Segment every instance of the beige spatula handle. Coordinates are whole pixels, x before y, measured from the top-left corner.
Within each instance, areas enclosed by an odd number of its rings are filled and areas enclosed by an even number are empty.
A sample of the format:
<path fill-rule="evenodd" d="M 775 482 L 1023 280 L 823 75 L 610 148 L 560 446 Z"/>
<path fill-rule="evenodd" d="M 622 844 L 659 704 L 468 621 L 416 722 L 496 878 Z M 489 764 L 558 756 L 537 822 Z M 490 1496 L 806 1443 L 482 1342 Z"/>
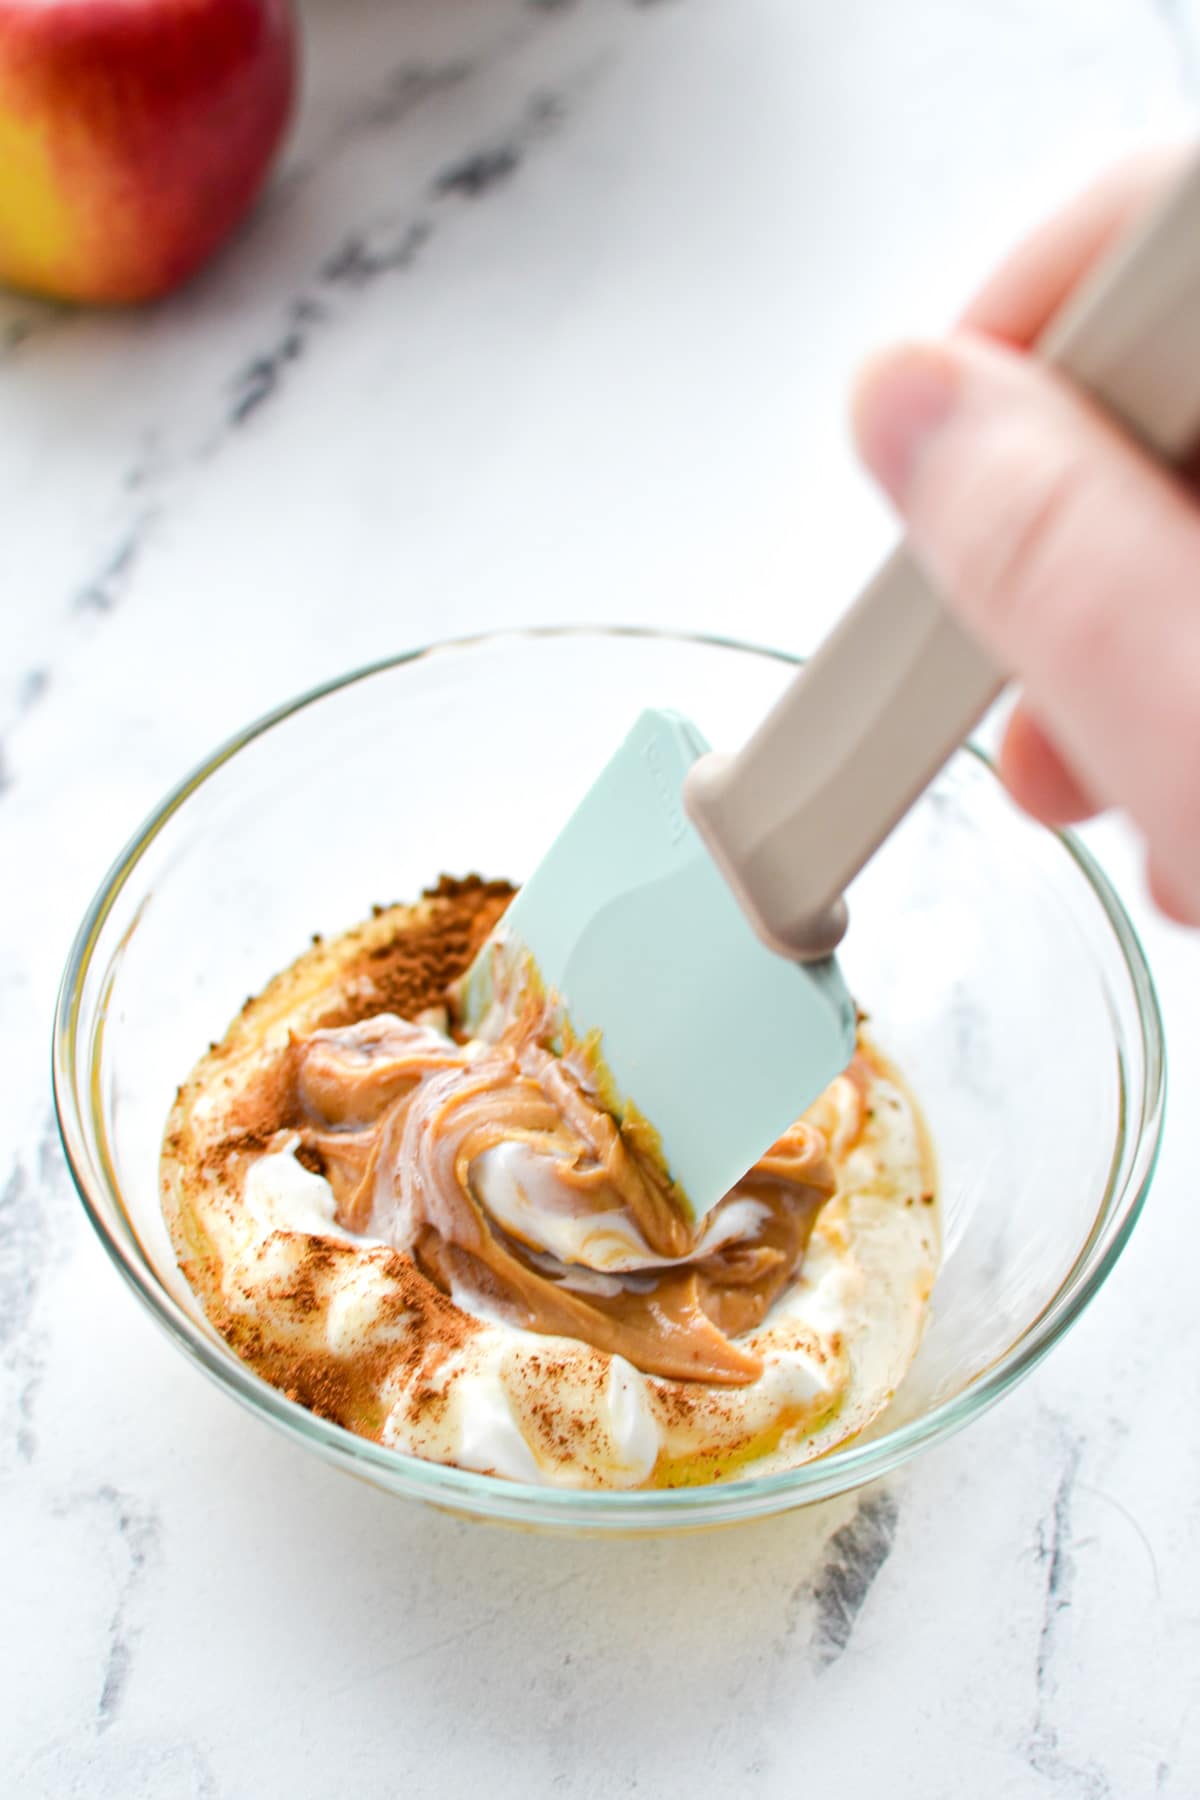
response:
<path fill-rule="evenodd" d="M 832 953 L 846 926 L 843 891 L 996 697 L 1004 677 L 955 623 L 904 546 L 889 559 L 738 754 L 704 756 L 692 771 L 684 794 L 689 812 L 757 931 L 776 951 L 808 961 Z M 1035 352 L 1086 390 L 1163 460 L 1176 461 L 1200 438 L 1200 151 L 1163 199 L 1081 286 L 1045 331 Z"/>

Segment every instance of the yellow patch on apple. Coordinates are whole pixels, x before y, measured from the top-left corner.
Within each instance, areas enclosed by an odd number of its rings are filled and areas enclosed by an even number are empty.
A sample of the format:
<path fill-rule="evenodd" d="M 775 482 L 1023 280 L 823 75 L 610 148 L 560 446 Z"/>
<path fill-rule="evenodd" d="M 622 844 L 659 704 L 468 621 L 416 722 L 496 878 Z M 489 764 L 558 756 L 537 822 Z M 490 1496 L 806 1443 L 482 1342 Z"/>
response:
<path fill-rule="evenodd" d="M 73 234 L 70 210 L 56 186 L 46 129 L 36 122 L 0 112 L 0 279 L 21 286 L 45 279 L 46 271 L 61 267 L 70 260 Z"/>

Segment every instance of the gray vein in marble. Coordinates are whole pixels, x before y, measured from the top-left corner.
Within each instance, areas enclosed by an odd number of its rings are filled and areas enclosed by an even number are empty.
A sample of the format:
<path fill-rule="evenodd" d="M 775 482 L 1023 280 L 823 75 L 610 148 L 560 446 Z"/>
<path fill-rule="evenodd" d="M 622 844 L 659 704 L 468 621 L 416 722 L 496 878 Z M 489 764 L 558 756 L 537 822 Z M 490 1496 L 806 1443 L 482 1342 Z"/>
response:
<path fill-rule="evenodd" d="M 441 62 L 414 62 L 409 59 L 389 69 L 373 87 L 340 115 L 308 151 L 281 172 L 264 199 L 264 209 L 273 210 L 288 202 L 293 191 L 327 166 L 328 160 L 347 146 L 377 133 L 393 131 L 429 100 L 459 86 L 475 73 L 477 64 L 475 59 L 454 58 Z"/>
<path fill-rule="evenodd" d="M 13 1439 L 18 1459 L 28 1463 L 36 1453 L 35 1404 L 45 1371 L 45 1335 L 36 1324 L 38 1300 L 45 1275 L 53 1259 L 65 1257 L 67 1234 L 62 1214 L 68 1207 L 66 1172 L 52 1115 L 46 1121 L 31 1164 L 16 1160 L 0 1189 L 0 1366 L 13 1393 L 15 1424 Z"/>
<path fill-rule="evenodd" d="M 15 1391 L 15 1448 L 20 1461 L 30 1461 L 37 1446 L 33 1422 L 34 1407 L 43 1372 L 43 1348 L 29 1328 L 44 1255 L 45 1236 L 35 1190 L 24 1164 L 17 1162 L 0 1190 L 0 1365 Z"/>
<path fill-rule="evenodd" d="M 301 300 L 293 304 L 281 335 L 271 347 L 253 357 L 232 381 L 233 398 L 229 414 L 229 424 L 240 426 L 277 392 L 289 367 L 299 361 L 306 348 L 308 329 L 322 314 L 314 302 Z"/>
<path fill-rule="evenodd" d="M 432 234 L 432 225 L 425 220 L 409 225 L 385 225 L 373 230 L 351 233 L 321 267 L 321 280 L 328 286 L 353 292 L 363 289 L 381 276 L 409 268 Z"/>
<path fill-rule="evenodd" d="M 1114 1790 L 1108 1774 L 1092 1760 L 1082 1764 L 1071 1761 L 1060 1748 L 1060 1733 L 1051 1716 L 1058 1686 L 1054 1670 L 1064 1618 L 1073 1603 L 1076 1569 L 1073 1511 L 1084 1447 L 1084 1439 L 1057 1421 L 1058 1434 L 1062 1443 L 1062 1465 L 1050 1510 L 1038 1527 L 1036 1558 L 1046 1574 L 1035 1663 L 1036 1702 L 1033 1727 L 1026 1748 L 1027 1761 L 1034 1772 L 1052 1782 L 1057 1792 L 1076 1795 L 1081 1800 L 1111 1800 Z"/>
<path fill-rule="evenodd" d="M 125 494 L 136 497 L 138 503 L 124 523 L 113 547 L 99 563 L 94 573 L 77 589 L 72 602 L 72 611 L 76 614 L 108 615 L 115 610 L 128 591 L 138 563 L 157 522 L 160 507 L 157 492 L 171 470 L 156 432 L 149 431 L 144 436 L 140 455 L 125 471 L 120 484 Z"/>
<path fill-rule="evenodd" d="M 1038 1647 L 1036 1674 L 1039 1695 L 1045 1693 L 1049 1667 L 1057 1636 L 1060 1615 L 1070 1606 L 1074 1582 L 1075 1566 L 1072 1551 L 1072 1501 L 1082 1454 L 1082 1443 L 1077 1437 L 1068 1441 L 1065 1463 L 1057 1485 L 1050 1515 L 1038 1528 L 1038 1560 L 1046 1569 L 1045 1591 Z"/>
<path fill-rule="evenodd" d="M 496 148 L 476 153 L 446 169 L 437 179 L 435 186 L 439 194 L 458 193 L 469 198 L 477 197 L 515 173 L 520 164 L 520 155 L 513 145 L 502 145 Z"/>
<path fill-rule="evenodd" d="M 325 167 L 329 158 L 350 145 L 405 124 L 413 113 L 430 100 L 447 93 L 525 49 L 540 36 L 551 17 L 577 10 L 577 0 L 527 0 L 527 12 L 534 16 L 524 24 L 504 23 L 488 42 L 477 45 L 473 53 L 432 60 L 407 59 L 389 68 L 365 94 L 356 97 L 306 150 L 278 175 L 263 203 L 265 208 L 287 203 L 292 192 Z"/>
<path fill-rule="evenodd" d="M 117 545 L 92 577 L 77 590 L 72 603 L 74 611 L 106 614 L 114 611 L 127 590 L 154 520 L 156 509 L 147 508 L 134 519 Z"/>
<path fill-rule="evenodd" d="M 426 207 L 398 216 L 379 218 L 369 226 L 351 233 L 321 263 L 309 288 L 289 305 L 278 340 L 249 360 L 230 382 L 231 400 L 225 424 L 235 431 L 284 389 L 288 372 L 304 358 L 314 332 L 338 315 L 338 307 L 379 280 L 412 268 L 437 230 L 439 211 L 458 198 L 477 199 L 517 172 L 528 151 L 554 131 L 566 114 L 559 95 L 536 91 L 510 131 L 452 164 L 434 179 Z M 208 445 L 209 454 L 217 448 L 219 437 Z"/>
<path fill-rule="evenodd" d="M 148 1571 L 160 1554 L 163 1531 L 159 1514 L 108 1483 L 73 1497 L 58 1509 L 61 1517 L 88 1508 L 108 1522 L 108 1528 L 116 1538 L 125 1567 L 118 1580 L 116 1596 L 109 1621 L 103 1671 L 95 1712 L 95 1729 L 101 1734 L 110 1728 L 119 1715 L 132 1670 L 134 1652 L 140 1631 L 134 1621 L 138 1599 Z"/>
<path fill-rule="evenodd" d="M 831 1665 L 845 1652 L 869 1592 L 892 1550 L 898 1521 L 898 1508 L 894 1497 L 885 1489 L 863 1496 L 852 1518 L 831 1537 L 824 1566 L 812 1589 L 817 1611 L 812 1649 L 819 1667 Z"/>
<path fill-rule="evenodd" d="M 143 434 L 140 454 L 135 462 L 127 468 L 122 479 L 122 487 L 128 493 L 140 493 L 152 490 L 156 483 L 168 470 L 168 461 L 159 432 L 153 428 Z"/>
<path fill-rule="evenodd" d="M 510 134 L 461 158 L 440 173 L 433 184 L 434 199 L 456 195 L 472 199 L 480 197 L 505 181 L 519 169 L 527 151 L 554 131 L 565 119 L 565 109 L 561 98 L 552 92 L 540 91 L 532 95 L 518 124 Z"/>
<path fill-rule="evenodd" d="M 18 1160 L 0 1191 L 0 1366 L 14 1390 L 14 1443 L 19 1462 L 31 1462 L 39 1446 L 34 1415 L 45 1372 L 47 1334 L 38 1321 L 38 1302 L 46 1275 L 52 1265 L 67 1261 L 75 1237 L 69 1223 L 78 1218 L 70 1201 L 70 1179 L 58 1136 L 58 1124 L 49 1111 L 30 1167 Z"/>
<path fill-rule="evenodd" d="M 0 332 L 0 361 L 2 361 L 21 347 L 32 334 L 35 328 L 32 319 L 17 319 L 5 325 Z"/>
<path fill-rule="evenodd" d="M 40 666 L 28 670 L 22 677 L 18 686 L 18 707 L 22 713 L 29 711 L 44 698 L 50 683 L 50 674 L 47 668 Z"/>
<path fill-rule="evenodd" d="M 14 785 L 15 778 L 10 767 L 4 732 L 17 724 L 40 704 L 45 697 L 50 685 L 50 672 L 45 666 L 37 666 L 26 671 L 17 681 L 14 706 L 10 718 L 0 722 L 5 727 L 0 732 L 0 797 Z"/>
<path fill-rule="evenodd" d="M 57 302 L 19 294 L 4 296 L 4 312 L 8 311 L 10 305 L 17 309 L 9 316 L 0 321 L 0 367 L 14 360 L 33 341 L 48 335 L 50 331 L 75 315 L 70 307 Z"/>

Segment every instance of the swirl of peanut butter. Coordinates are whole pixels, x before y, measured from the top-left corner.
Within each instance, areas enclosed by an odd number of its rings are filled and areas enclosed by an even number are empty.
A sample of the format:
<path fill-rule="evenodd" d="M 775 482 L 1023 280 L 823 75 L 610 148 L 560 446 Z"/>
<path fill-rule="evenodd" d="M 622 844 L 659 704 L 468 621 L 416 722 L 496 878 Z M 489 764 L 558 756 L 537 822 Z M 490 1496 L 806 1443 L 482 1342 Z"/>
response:
<path fill-rule="evenodd" d="M 584 1051 L 552 1052 L 556 1021 L 549 1006 L 530 1001 L 511 1019 L 497 1042 L 460 1045 L 436 1029 L 385 1014 L 339 1029 L 317 1030 L 295 1043 L 293 1066 L 303 1159 L 320 1168 L 332 1185 L 342 1226 L 406 1250 L 430 1280 L 460 1303 L 535 1332 L 565 1335 L 622 1356 L 644 1373 L 743 1386 L 762 1374 L 761 1358 L 735 1340 L 756 1327 L 800 1265 L 818 1212 L 835 1189 L 825 1138 L 812 1124 L 796 1122 L 704 1220 L 687 1218 L 658 1161 L 604 1109 Z"/>

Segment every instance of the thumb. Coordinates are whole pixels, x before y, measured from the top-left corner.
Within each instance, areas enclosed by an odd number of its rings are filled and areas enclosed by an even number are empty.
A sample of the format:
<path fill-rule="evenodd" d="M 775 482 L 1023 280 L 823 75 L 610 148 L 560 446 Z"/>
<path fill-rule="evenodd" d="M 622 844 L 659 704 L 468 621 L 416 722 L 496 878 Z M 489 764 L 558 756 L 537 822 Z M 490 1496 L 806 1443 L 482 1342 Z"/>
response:
<path fill-rule="evenodd" d="M 862 456 L 905 517 L 912 547 L 955 612 L 1006 672 L 1021 678 L 1032 708 L 1084 789 L 1099 802 L 1123 806 L 1143 828 L 1163 883 L 1200 920 L 1200 513 L 1186 489 L 1068 384 L 1028 358 L 964 331 L 939 345 L 901 347 L 877 358 L 862 372 L 855 397 L 855 429 Z"/>

